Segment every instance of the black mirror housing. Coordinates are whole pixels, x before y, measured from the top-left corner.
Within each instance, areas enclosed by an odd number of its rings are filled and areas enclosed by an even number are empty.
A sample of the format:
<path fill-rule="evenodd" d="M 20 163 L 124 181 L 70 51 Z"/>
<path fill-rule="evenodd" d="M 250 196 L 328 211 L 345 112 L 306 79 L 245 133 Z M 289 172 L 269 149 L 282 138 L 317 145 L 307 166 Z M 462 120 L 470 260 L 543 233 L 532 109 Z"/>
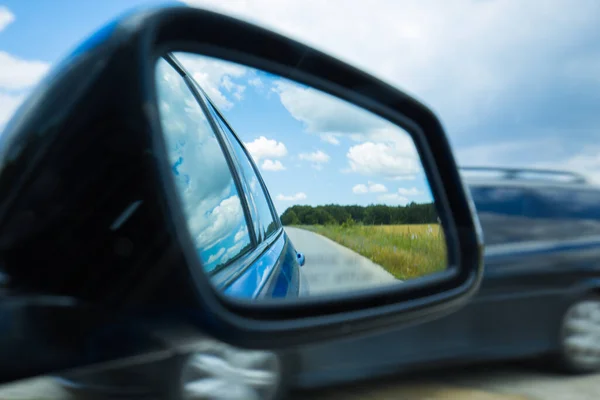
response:
<path fill-rule="evenodd" d="M 381 81 L 314 49 L 262 28 L 212 12 L 184 7 L 169 7 L 136 12 L 110 23 L 76 50 L 37 89 L 21 107 L 0 138 L 0 263 L 7 278 L 6 296 L 37 294 L 71 299 L 73 304 L 97 306 L 117 315 L 131 314 L 154 321 L 177 321 L 219 339 L 241 347 L 271 348 L 297 345 L 380 329 L 393 325 L 417 323 L 458 309 L 477 291 L 482 275 L 483 238 L 470 196 L 462 182 L 444 130 L 434 113 L 411 97 Z M 194 253 L 175 197 L 158 120 L 153 66 L 158 57 L 174 51 L 189 51 L 249 65 L 309 84 L 366 109 L 406 129 L 414 136 L 448 239 L 448 271 L 403 290 L 380 290 L 361 296 L 284 305 L 251 305 L 227 300 L 214 291 L 207 278 L 191 268 Z"/>

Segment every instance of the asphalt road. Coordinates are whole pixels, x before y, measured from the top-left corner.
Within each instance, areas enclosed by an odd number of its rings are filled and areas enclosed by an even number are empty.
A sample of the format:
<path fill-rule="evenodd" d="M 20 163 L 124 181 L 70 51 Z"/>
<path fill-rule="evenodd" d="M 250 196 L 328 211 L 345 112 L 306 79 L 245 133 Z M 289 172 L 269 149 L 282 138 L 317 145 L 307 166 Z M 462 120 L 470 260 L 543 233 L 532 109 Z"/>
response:
<path fill-rule="evenodd" d="M 309 290 L 311 296 L 325 293 L 354 291 L 362 289 L 377 287 L 401 282 L 381 267 L 355 252 L 321 235 L 298 228 L 286 227 L 285 230 L 297 251 L 304 253 L 306 261 L 301 270 L 308 282 Z"/>
<path fill-rule="evenodd" d="M 313 399 L 318 400 L 393 400 L 400 399 L 423 400 L 585 400 L 600 399 L 600 375 L 568 376 L 552 373 L 540 366 L 525 365 L 521 363 L 502 363 L 498 364 L 479 364 L 467 368 L 445 369 L 412 376 L 393 376 L 371 382 L 355 383 L 343 386 L 315 391 L 298 393 L 293 396 L 293 400 Z"/>
<path fill-rule="evenodd" d="M 574 376 L 564 376 L 554 374 L 528 366 L 516 364 L 481 364 L 465 369 L 447 369 L 414 376 L 394 376 L 375 381 L 351 384 L 346 386 L 307 392 L 296 392 L 289 397 L 293 400 L 395 400 L 400 399 L 423 400 L 600 400 L 600 375 Z M 9 385 L 0 386 L 0 400 L 75 400 L 48 379 L 40 378 Z"/>

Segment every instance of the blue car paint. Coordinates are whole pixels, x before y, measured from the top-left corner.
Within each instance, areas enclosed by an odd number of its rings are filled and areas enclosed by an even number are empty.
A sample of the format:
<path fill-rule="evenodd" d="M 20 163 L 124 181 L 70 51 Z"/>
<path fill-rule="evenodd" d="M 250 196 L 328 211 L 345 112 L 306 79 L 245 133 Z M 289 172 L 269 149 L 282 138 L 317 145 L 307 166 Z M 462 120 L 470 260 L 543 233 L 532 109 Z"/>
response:
<path fill-rule="evenodd" d="M 259 258 L 243 270 L 245 271 L 231 284 L 224 290 L 224 294 L 228 296 L 235 297 L 254 298 L 258 296 L 262 288 L 266 283 L 268 279 L 273 272 L 277 261 L 283 249 L 285 242 L 283 236 L 279 236 Z"/>
<path fill-rule="evenodd" d="M 278 278 L 271 292 L 269 287 L 262 293 L 269 297 L 298 297 L 300 290 L 300 266 L 298 263 L 297 252 L 286 234 L 284 233 L 286 244 L 281 258 L 280 259 L 279 269 L 286 280 L 283 284 L 283 278 Z"/>
<path fill-rule="evenodd" d="M 251 264 L 244 268 L 243 273 L 224 289 L 224 295 L 238 298 L 279 297 L 297 296 L 299 286 L 298 265 L 295 254 L 295 250 L 285 232 L 282 232 L 268 248 L 265 252 L 261 255 Z"/>
<path fill-rule="evenodd" d="M 297 251 L 297 257 L 298 263 L 300 266 L 304 266 L 305 262 L 305 257 L 303 253 L 298 253 Z"/>
<path fill-rule="evenodd" d="M 277 298 L 286 297 L 289 286 L 289 284 L 288 277 L 284 274 L 286 273 L 279 273 L 276 281 L 274 291 L 273 289 L 272 296 L 273 298 Z"/>

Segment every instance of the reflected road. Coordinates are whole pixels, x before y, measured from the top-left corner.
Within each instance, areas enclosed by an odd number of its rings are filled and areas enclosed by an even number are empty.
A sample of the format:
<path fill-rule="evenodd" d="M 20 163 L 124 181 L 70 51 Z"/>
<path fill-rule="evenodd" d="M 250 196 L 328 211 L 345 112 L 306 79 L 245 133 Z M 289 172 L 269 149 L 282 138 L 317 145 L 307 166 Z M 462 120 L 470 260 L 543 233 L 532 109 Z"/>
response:
<path fill-rule="evenodd" d="M 401 282 L 381 267 L 357 253 L 321 235 L 302 229 L 285 226 L 285 230 L 297 251 L 304 253 L 306 260 L 305 265 L 300 269 L 308 282 L 310 295 L 338 292 L 346 292 L 375 287 Z"/>

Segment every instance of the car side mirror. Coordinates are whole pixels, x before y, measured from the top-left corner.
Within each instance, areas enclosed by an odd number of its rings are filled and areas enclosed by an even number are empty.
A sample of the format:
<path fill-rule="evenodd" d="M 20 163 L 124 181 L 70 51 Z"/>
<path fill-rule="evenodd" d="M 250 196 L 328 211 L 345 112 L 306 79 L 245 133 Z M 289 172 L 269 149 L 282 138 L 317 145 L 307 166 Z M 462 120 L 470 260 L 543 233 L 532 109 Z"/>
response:
<path fill-rule="evenodd" d="M 36 348 L 37 353 L 55 355 L 51 359 L 31 356 L 26 363 L 5 358 L 0 364 L 0 379 L 18 378 L 156 351 L 158 336 L 170 336 L 169 347 L 202 334 L 241 347 L 263 349 L 297 346 L 392 327 L 411 325 L 458 310 L 478 289 L 482 275 L 482 236 L 469 194 L 460 178 L 453 155 L 440 121 L 430 110 L 407 94 L 326 54 L 270 31 L 214 12 L 184 7 L 151 9 L 117 18 L 85 42 L 44 81 L 21 107 L 0 137 L 0 267 L 6 278 L 0 308 L 21 322 L 20 334 L 29 332 L 42 320 L 52 331 L 76 336 L 72 341 L 62 340 L 59 333 L 44 338 L 46 349 Z M 307 296 L 300 295 L 300 272 L 324 271 L 335 262 L 342 266 L 360 263 L 385 278 L 368 287 L 344 286 L 339 281 Z M 358 242 L 343 243 L 350 228 L 364 241 L 374 232 L 388 232 L 385 241 L 399 238 L 406 242 L 406 250 L 390 244 L 389 253 L 406 253 L 406 260 L 416 260 L 412 251 L 437 254 L 421 261 L 382 261 Z M 277 193 L 267 173 L 288 172 L 292 178 L 309 170 L 304 193 Z M 277 156 L 285 154 L 284 140 L 259 137 L 271 128 L 274 136 L 290 130 L 289 140 L 304 142 L 306 155 L 284 162 Z M 318 237 L 346 250 L 319 250 L 319 245 L 300 245 L 298 237 Z M 417 241 L 416 224 L 431 238 L 427 245 Z M 332 146 L 328 153 L 308 142 L 322 140 Z M 120 334 L 141 338 L 114 346 Z M 250 131 L 258 142 L 252 147 L 240 132 Z M 282 210 L 281 202 L 297 201 L 299 205 Z M 62 318 L 54 320 L 52 312 L 59 304 Z M 85 319 L 85 329 L 67 331 Z M 429 273 L 409 271 L 427 264 Z M 351 195 L 379 196 L 345 201 Z M 3 331 L 2 346 L 13 346 Z M 321 201 L 309 189 L 321 189 Z M 383 225 L 407 225 L 396 231 Z M 252 101 L 235 104 L 246 96 Z M 304 252 L 294 255 L 294 245 Z"/>
<path fill-rule="evenodd" d="M 304 266 L 305 262 L 305 257 L 303 253 L 297 253 L 297 256 L 298 262 L 300 266 Z"/>

